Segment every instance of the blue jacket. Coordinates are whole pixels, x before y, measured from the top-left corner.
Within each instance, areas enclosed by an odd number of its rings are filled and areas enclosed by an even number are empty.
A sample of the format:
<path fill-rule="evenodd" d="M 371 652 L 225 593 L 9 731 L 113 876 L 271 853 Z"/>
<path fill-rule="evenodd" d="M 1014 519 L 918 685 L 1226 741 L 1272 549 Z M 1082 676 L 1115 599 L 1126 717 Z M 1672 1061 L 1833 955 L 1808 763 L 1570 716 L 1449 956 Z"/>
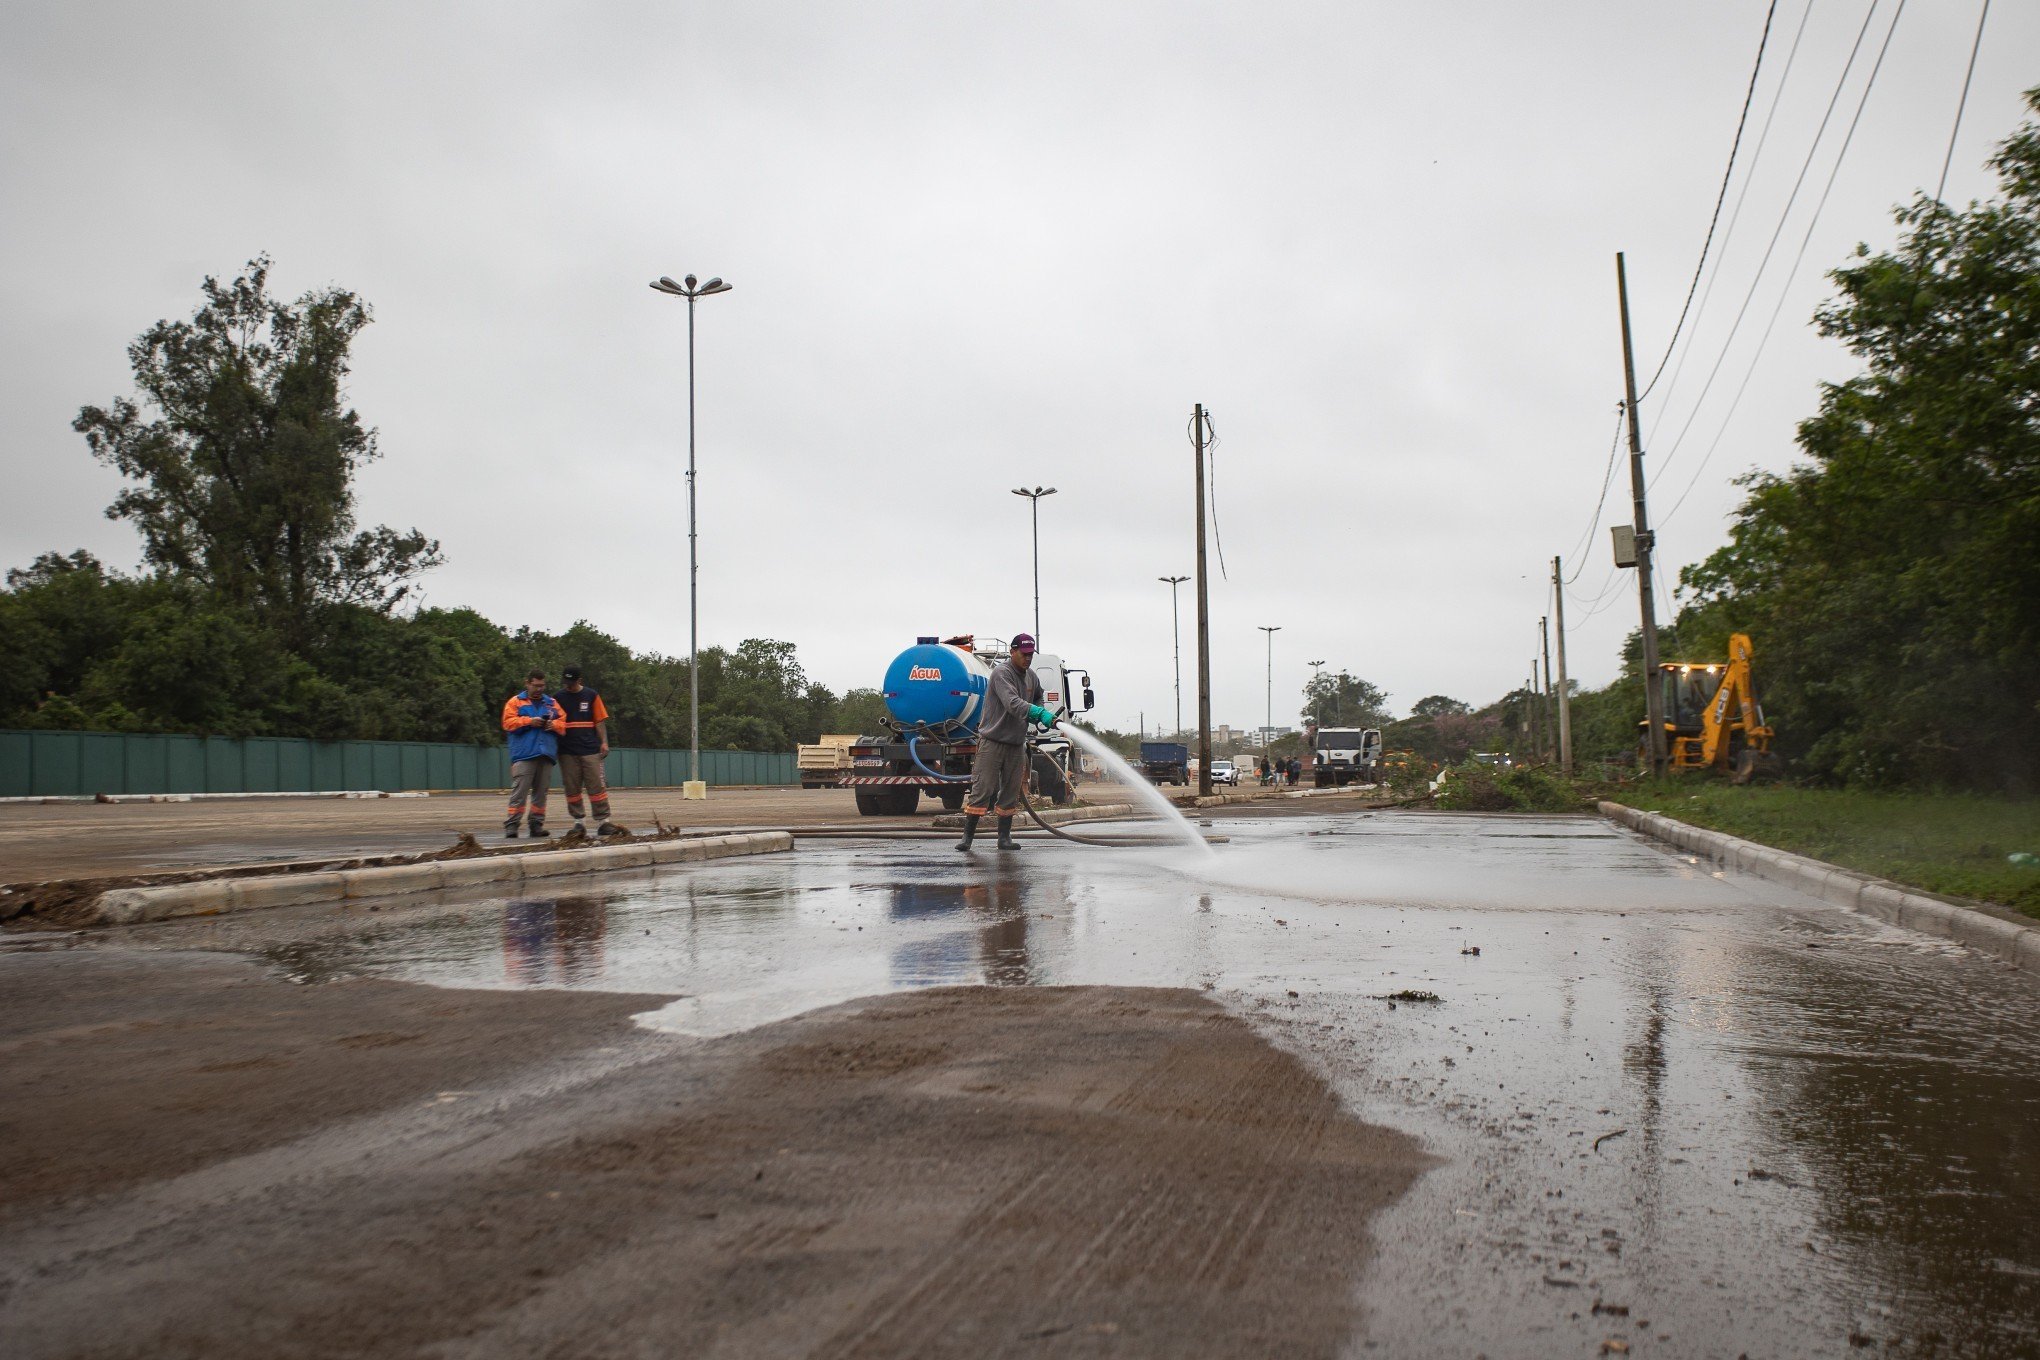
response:
<path fill-rule="evenodd" d="M 520 690 L 507 700 L 502 713 L 502 726 L 508 735 L 509 755 L 512 763 L 537 759 L 557 762 L 559 735 L 564 733 L 566 725 L 565 711 L 550 697 L 542 696 L 533 702 Z"/>

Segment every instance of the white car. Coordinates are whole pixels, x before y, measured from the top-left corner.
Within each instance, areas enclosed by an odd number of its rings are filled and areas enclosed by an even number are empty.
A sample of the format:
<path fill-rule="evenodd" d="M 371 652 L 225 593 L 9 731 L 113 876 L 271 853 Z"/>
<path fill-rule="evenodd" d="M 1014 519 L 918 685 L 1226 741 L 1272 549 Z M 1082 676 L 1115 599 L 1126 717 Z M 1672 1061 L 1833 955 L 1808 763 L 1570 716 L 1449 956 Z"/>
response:
<path fill-rule="evenodd" d="M 1220 759 L 1213 761 L 1211 773 L 1212 783 L 1238 786 L 1240 773 L 1233 761 Z"/>

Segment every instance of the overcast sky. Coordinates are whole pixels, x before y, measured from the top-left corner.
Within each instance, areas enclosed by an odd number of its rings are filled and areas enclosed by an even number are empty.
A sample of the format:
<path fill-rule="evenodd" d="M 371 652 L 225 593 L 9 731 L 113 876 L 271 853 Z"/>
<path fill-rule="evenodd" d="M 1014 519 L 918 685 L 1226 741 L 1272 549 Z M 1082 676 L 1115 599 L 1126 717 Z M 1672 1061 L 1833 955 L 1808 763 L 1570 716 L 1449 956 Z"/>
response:
<path fill-rule="evenodd" d="M 1091 667 L 1105 724 L 1158 723 L 1173 705 L 1168 576 L 1193 571 L 1191 404 L 1215 413 L 1216 507 L 1228 576 L 1211 559 L 1215 721 L 1252 725 L 1264 714 L 1264 625 L 1274 625 L 1275 721 L 1292 723 L 1310 659 L 1373 679 L 1400 712 L 1430 692 L 1485 703 L 1525 678 L 1554 553 L 1568 555 L 1572 674 L 1604 684 L 1636 614 L 1633 572 L 1612 573 L 1605 525 L 1629 521 L 1625 466 L 1589 538 L 1622 388 L 1613 254 L 1627 251 L 1641 368 L 1656 368 L 1697 262 L 1768 0 L 1702 3 L 812 4 L 22 3 L 0 11 L 0 179 L 6 186 L 0 452 L 11 493 L 0 521 L 0 565 L 82 546 L 125 568 L 139 561 L 134 533 L 100 514 L 118 486 L 68 427 L 78 408 L 131 390 L 123 347 L 155 319 L 189 315 L 201 280 L 269 251 L 280 294 L 337 283 L 373 305 L 349 393 L 385 454 L 360 480 L 360 519 L 437 535 L 449 561 L 426 580 L 428 601 L 557 631 L 583 617 L 641 650 L 686 652 L 686 305 L 646 289 L 655 275 L 723 275 L 735 291 L 700 303 L 698 348 L 703 644 L 790 639 L 811 675 L 838 689 L 871 685 L 914 635 L 1032 626 L 1027 504 L 1011 487 L 1055 485 L 1040 509 L 1043 643 Z M 1977 0 L 1910 0 L 1789 291 L 1786 282 L 1895 6 L 1884 0 L 1721 370 L 1697 410 L 1871 0 L 1781 0 L 1742 155 L 1748 165 L 1803 17 L 1804 32 L 1684 367 L 1642 405 L 1667 577 L 1721 544 L 1740 471 L 1789 465 L 1794 425 L 1853 363 L 1807 321 L 1855 242 L 1890 243 L 1890 207 L 1938 178 L 1977 16 Z M 2040 5 L 2000 3 L 1991 14 L 1948 186 L 1952 202 L 1990 191 L 1984 156 L 2020 119 L 2019 90 L 2040 80 Z M 1186 714 L 1194 724 L 1194 608 L 1184 587 Z"/>

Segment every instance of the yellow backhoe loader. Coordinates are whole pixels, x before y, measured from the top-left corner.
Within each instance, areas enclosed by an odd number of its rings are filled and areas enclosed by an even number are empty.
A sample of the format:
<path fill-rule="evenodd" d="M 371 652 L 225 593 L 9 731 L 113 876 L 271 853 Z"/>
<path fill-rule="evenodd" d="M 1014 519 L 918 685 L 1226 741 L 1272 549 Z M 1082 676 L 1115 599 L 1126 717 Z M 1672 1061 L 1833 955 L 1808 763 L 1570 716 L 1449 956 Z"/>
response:
<path fill-rule="evenodd" d="M 1774 730 L 1766 723 L 1754 689 L 1751 666 L 1752 646 L 1749 636 L 1737 633 L 1730 640 L 1728 663 L 1662 663 L 1659 668 L 1669 766 L 1678 770 L 1710 769 L 1730 775 L 1733 784 L 1745 784 L 1762 775 L 1775 772 L 1776 759 L 1769 751 Z"/>

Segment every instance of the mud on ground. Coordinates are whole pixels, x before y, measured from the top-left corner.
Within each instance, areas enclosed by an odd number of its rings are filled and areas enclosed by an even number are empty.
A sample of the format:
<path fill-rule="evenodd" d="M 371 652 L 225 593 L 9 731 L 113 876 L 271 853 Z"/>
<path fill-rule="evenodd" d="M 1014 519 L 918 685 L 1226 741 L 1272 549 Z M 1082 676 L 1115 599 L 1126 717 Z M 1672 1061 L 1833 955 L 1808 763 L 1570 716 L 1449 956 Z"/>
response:
<path fill-rule="evenodd" d="M 1335 1354 L 1350 1335 L 1370 1215 L 1398 1197 L 1425 1162 L 1406 1136 L 1355 1122 L 1316 1076 L 1201 995 L 1184 990 L 943 988 L 863 1001 L 708 1043 L 645 1032 L 625 1019 L 655 998 L 546 992 L 453 992 L 372 980 L 297 987 L 249 960 L 108 950 L 0 954 L 0 1302 L 11 1356 L 650 1355 Z"/>

